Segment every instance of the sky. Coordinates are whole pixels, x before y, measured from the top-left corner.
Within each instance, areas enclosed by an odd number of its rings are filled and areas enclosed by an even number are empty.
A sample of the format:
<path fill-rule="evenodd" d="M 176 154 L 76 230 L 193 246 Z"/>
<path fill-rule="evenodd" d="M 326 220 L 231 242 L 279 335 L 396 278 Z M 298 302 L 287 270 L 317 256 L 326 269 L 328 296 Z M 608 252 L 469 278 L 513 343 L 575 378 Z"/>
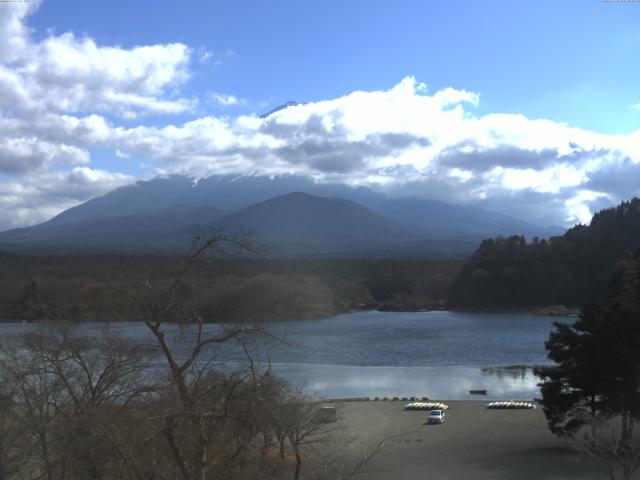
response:
<path fill-rule="evenodd" d="M 133 181 L 174 173 L 203 177 L 216 174 L 303 175 L 318 181 L 367 186 L 394 196 L 414 195 L 493 209 L 542 225 L 568 225 L 589 220 L 594 211 L 640 194 L 640 2 L 595 0 L 565 1 L 332 1 L 129 1 L 21 0 L 0 2 L 0 229 L 37 224 L 70 207 Z M 288 101 L 301 103 L 264 118 L 259 116 Z"/>

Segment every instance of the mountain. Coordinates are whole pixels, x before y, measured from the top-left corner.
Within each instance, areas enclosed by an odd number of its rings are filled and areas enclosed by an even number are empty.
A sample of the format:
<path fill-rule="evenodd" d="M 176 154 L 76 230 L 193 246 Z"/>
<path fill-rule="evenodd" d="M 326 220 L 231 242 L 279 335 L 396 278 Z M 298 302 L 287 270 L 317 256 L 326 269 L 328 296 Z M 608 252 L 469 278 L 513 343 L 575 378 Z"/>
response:
<path fill-rule="evenodd" d="M 579 306 L 599 298 L 604 294 L 608 280 L 617 263 L 640 247 L 640 198 L 634 198 L 615 207 L 603 210 L 594 215 L 589 225 L 578 225 L 570 229 L 563 235 L 547 240 L 528 242 L 521 236 L 485 240 L 466 262 L 452 285 L 451 304 L 462 307 L 516 308 L 551 305 Z"/>
<path fill-rule="evenodd" d="M 300 192 L 293 192 L 255 204 L 220 219 L 213 224 L 233 233 L 251 232 L 256 239 L 267 244 L 270 250 L 281 254 L 294 253 L 341 253 L 353 251 L 376 250 L 393 245 L 394 242 L 406 242 L 409 236 L 399 225 L 379 214 L 355 202 L 339 198 L 319 197 Z"/>
<path fill-rule="evenodd" d="M 311 252 L 347 251 L 370 255 L 469 255 L 483 238 L 500 235 L 522 234 L 529 238 L 558 233 L 499 213 L 473 207 L 452 205 L 433 200 L 418 198 L 391 198 L 367 188 L 354 188 L 339 184 L 321 184 L 300 176 L 213 176 L 196 181 L 189 177 L 176 175 L 157 178 L 122 187 L 67 210 L 40 225 L 0 233 L 0 245 L 7 247 L 73 247 L 126 249 L 163 248 L 183 249 L 190 230 L 197 224 L 252 229 L 280 246 L 275 250 L 303 252 L 309 246 Z M 276 224 L 291 215 L 291 228 L 286 235 L 274 235 L 285 230 L 270 232 L 267 226 Z M 385 235 L 373 234 L 367 225 L 373 224 L 373 216 L 386 225 Z M 314 225 L 301 223 L 303 218 L 317 218 Z M 347 210 L 350 214 L 349 221 L 338 221 Z M 304 212 L 295 209 L 295 205 L 309 209 Z M 316 198 L 304 198 L 301 192 Z M 293 243 L 300 243 L 299 248 L 293 248 Z M 322 210 L 314 201 L 328 210 Z M 327 237 L 318 234 L 321 229 Z"/>
<path fill-rule="evenodd" d="M 128 186 L 122 187 L 63 212 L 46 223 L 70 223 L 85 220 L 128 214 L 158 214 L 174 208 L 178 205 L 214 207 L 231 212 L 271 198 L 293 192 L 303 192 L 318 196 L 342 198 L 356 202 L 391 219 L 409 231 L 443 238 L 460 237 L 472 237 L 479 241 L 484 238 L 500 235 L 522 234 L 528 237 L 546 237 L 563 233 L 562 229 L 548 229 L 496 212 L 475 207 L 448 204 L 434 200 L 415 197 L 390 198 L 383 194 L 364 187 L 353 188 L 340 184 L 321 184 L 304 177 L 287 175 L 271 177 L 263 176 L 233 176 L 229 175 L 213 176 L 195 181 L 191 177 L 175 175 L 166 177 L 159 177 L 149 181 L 140 181 Z"/>
<path fill-rule="evenodd" d="M 179 205 L 168 209 L 162 214 L 142 214 L 138 213 L 82 219 L 64 222 L 50 221 L 34 227 L 15 229 L 0 234 L 0 243 L 9 246 L 45 248 L 51 247 L 60 248 L 70 248 L 144 251 L 148 248 L 153 251 L 158 250 L 173 250 L 177 247 L 187 249 L 192 238 L 191 233 L 196 225 L 213 223 L 226 213 L 213 207 L 199 207 L 188 209 L 184 206 Z"/>
<path fill-rule="evenodd" d="M 403 227 L 420 234 L 426 234 L 440 238 L 449 238 L 468 239 L 477 243 L 482 239 L 494 236 L 520 234 L 528 238 L 539 237 L 543 238 L 563 233 L 564 229 L 557 227 L 544 228 L 516 218 L 496 212 L 471 206 L 452 205 L 434 200 L 413 197 L 405 198 L 385 198 L 380 198 L 365 200 L 364 204 L 390 218 L 394 219 Z"/>
<path fill-rule="evenodd" d="M 182 176 L 173 176 L 169 177 L 158 177 L 150 181 L 142 181 L 126 186 L 118 188 L 106 194 L 64 211 L 42 225 L 65 224 L 116 216 L 127 215 L 160 215 L 171 211 L 182 206 L 190 206 L 194 208 L 205 206 L 215 206 L 199 196 L 197 186 L 190 177 Z"/>
<path fill-rule="evenodd" d="M 300 103 L 293 101 L 290 101 L 278 106 L 270 111 L 259 116 L 259 118 L 263 119 L 279 111 L 292 107 L 296 106 L 301 105 Z"/>
<path fill-rule="evenodd" d="M 300 192 L 293 192 L 251 205 L 225 216 L 224 211 L 209 207 L 192 208 L 192 204 L 179 204 L 170 208 L 162 206 L 163 214 L 152 214 L 139 212 L 93 218 L 79 217 L 74 222 L 67 218 L 53 220 L 32 228 L 17 229 L 0 234 L 1 242 L 28 246 L 82 247 L 91 249 L 114 247 L 121 249 L 145 250 L 170 249 L 185 250 L 190 246 L 191 234 L 198 225 L 209 226 L 214 229 L 222 229 L 229 234 L 238 236 L 249 231 L 257 242 L 267 248 L 270 253 L 280 255 L 307 255 L 334 254 L 347 255 L 355 251 L 375 251 L 393 246 L 395 242 L 405 242 L 411 238 L 400 226 L 381 215 L 355 202 L 343 199 L 320 197 Z"/>

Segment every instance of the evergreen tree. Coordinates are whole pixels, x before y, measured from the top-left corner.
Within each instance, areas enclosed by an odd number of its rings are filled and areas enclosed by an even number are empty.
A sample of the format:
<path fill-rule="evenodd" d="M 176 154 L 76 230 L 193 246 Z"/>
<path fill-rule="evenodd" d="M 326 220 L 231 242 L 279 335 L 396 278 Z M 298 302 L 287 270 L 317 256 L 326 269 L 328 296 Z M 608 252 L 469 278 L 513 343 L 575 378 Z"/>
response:
<path fill-rule="evenodd" d="M 546 343 L 549 357 L 556 365 L 536 368 L 536 373 L 541 379 L 542 403 L 551 431 L 560 435 L 571 435 L 583 426 L 592 422 L 599 416 L 619 416 L 622 421 L 622 433 L 623 437 L 630 431 L 634 422 L 640 420 L 640 249 L 635 255 L 623 260 L 611 279 L 606 302 L 598 306 L 591 305 L 583 308 L 579 320 L 572 324 L 555 323 L 555 327 Z"/>
<path fill-rule="evenodd" d="M 451 305 L 469 308 L 519 308 L 561 304 L 575 306 L 600 298 L 606 289 L 607 282 L 617 263 L 640 245 L 640 198 L 634 198 L 617 206 L 597 212 L 588 226 L 578 225 L 568 230 L 564 235 L 528 243 L 522 236 L 485 240 L 463 266 L 452 284 L 450 291 Z"/>

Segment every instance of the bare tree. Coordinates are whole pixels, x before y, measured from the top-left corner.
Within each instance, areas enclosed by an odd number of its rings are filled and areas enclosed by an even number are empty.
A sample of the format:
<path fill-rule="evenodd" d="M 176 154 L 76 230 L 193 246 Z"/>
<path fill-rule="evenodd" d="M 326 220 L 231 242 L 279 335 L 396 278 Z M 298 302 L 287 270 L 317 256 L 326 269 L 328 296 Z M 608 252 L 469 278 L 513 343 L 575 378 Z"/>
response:
<path fill-rule="evenodd" d="M 229 255 L 230 251 L 255 252 L 256 248 L 247 238 L 229 237 L 215 232 L 203 235 L 173 282 L 163 292 L 153 286 L 149 277 L 140 289 L 120 289 L 120 291 L 135 302 L 142 313 L 142 319 L 158 345 L 169 371 L 166 411 L 154 420 L 163 422 L 162 433 L 172 460 L 169 475 L 186 480 L 207 480 L 224 465 L 227 470 L 235 467 L 229 463 L 241 464 L 248 451 L 247 446 L 266 429 L 260 426 L 254 410 L 265 401 L 260 399 L 261 391 L 256 387 L 262 383 L 253 365 L 248 369 L 239 369 L 229 373 L 217 372 L 210 368 L 218 347 L 234 342 L 244 345 L 247 340 L 266 335 L 262 329 L 235 324 L 219 324 L 207 329 L 202 318 L 196 310 L 187 306 L 179 297 L 187 275 L 198 261 L 205 260 L 211 252 Z M 176 329 L 180 329 L 183 342 L 179 347 L 171 340 Z M 221 444 L 225 454 L 221 456 Z"/>
<path fill-rule="evenodd" d="M 286 448 L 290 431 L 294 425 L 296 419 L 291 410 L 292 399 L 290 386 L 285 382 L 278 379 L 272 379 L 270 383 L 270 390 L 269 395 L 264 395 L 263 405 L 262 409 L 265 415 L 267 430 L 276 438 L 278 445 L 278 454 L 280 458 L 284 459 L 286 455 Z"/>
<path fill-rule="evenodd" d="M 293 478 L 295 480 L 299 480 L 302 467 L 303 452 L 307 450 L 321 442 L 326 441 L 329 433 L 335 430 L 335 426 L 326 423 L 320 411 L 319 406 L 316 402 L 311 402 L 300 393 L 296 393 L 289 398 L 282 407 L 289 419 L 287 427 L 287 437 L 293 450 L 295 457 L 295 468 Z"/>
<path fill-rule="evenodd" d="M 294 479 L 299 480 L 304 456 L 328 439 L 330 428 L 318 417 L 318 406 L 271 373 L 267 342 L 270 336 L 260 327 L 223 323 L 208 325 L 190 304 L 185 283 L 188 272 L 210 252 L 255 251 L 250 241 L 216 234 L 204 238 L 170 284 L 153 285 L 151 272 L 138 288 L 118 288 L 118 292 L 134 302 L 149 335 L 140 341 L 115 335 L 108 328 L 99 335 L 80 335 L 77 329 L 65 324 L 4 339 L 0 344 L 0 372 L 8 394 L 0 397 L 0 480 L 21 469 L 23 478 L 54 480 L 208 480 L 216 478 L 243 480 L 278 478 L 292 466 L 282 459 L 290 446 L 296 457 Z M 233 353 L 235 364 L 220 364 L 229 350 Z M 280 459 L 269 440 L 273 434 L 278 439 Z M 259 360 L 262 353 L 267 354 L 267 369 Z"/>
<path fill-rule="evenodd" d="M 7 388 L 7 383 L 3 382 L 3 391 L 0 391 L 0 480 L 8 480 L 12 478 L 18 473 L 22 466 L 21 456 L 19 454 L 20 445 L 18 443 L 21 437 L 21 425 L 16 420 L 15 412 L 16 406 L 13 396 L 13 392 Z"/>
<path fill-rule="evenodd" d="M 0 367 L 5 385 L 10 386 L 11 415 L 10 422 L 19 424 L 23 427 L 12 449 L 12 463 L 29 466 L 34 478 L 60 479 L 73 478 L 101 478 L 118 463 L 123 461 L 108 434 L 134 400 L 147 394 L 153 389 L 141 380 L 148 367 L 148 351 L 134 342 L 105 332 L 97 337 L 78 336 L 69 325 L 59 325 L 4 339 L 0 348 Z"/>
<path fill-rule="evenodd" d="M 621 426 L 620 418 L 599 418 L 573 438 L 574 444 L 576 448 L 582 455 L 595 461 L 602 467 L 611 480 L 629 480 L 640 467 L 640 422 L 626 419 Z"/>
<path fill-rule="evenodd" d="M 63 477 L 62 459 L 64 450 L 56 441 L 55 437 L 59 426 L 56 410 L 63 396 L 63 387 L 55 376 L 51 374 L 42 357 L 24 348 L 23 336 L 3 341 L 0 362 L 4 381 L 11 386 L 12 398 L 15 403 L 14 414 L 17 422 L 21 423 L 24 429 L 25 443 L 31 446 L 22 452 L 21 463 L 29 463 L 35 474 L 35 478 L 41 477 L 50 480 Z"/>

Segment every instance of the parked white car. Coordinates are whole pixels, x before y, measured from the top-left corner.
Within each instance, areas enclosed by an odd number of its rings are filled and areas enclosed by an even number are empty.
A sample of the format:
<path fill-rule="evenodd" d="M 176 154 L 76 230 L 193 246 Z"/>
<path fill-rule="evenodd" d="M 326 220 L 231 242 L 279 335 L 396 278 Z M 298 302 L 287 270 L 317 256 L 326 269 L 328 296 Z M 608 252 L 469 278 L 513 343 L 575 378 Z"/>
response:
<path fill-rule="evenodd" d="M 445 422 L 446 413 L 442 410 L 432 410 L 429 414 L 427 419 L 427 423 L 430 424 L 441 424 Z"/>

